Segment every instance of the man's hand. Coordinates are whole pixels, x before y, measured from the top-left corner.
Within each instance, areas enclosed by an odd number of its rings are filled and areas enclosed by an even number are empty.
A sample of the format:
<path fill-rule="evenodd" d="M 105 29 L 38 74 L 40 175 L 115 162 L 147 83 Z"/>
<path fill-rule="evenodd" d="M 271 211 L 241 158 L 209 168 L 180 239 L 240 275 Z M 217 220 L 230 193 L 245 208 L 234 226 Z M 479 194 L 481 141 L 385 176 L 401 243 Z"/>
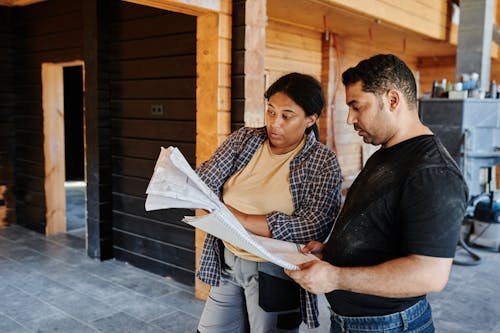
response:
<path fill-rule="evenodd" d="M 300 270 L 289 270 L 285 269 L 286 274 L 305 289 L 315 294 L 319 294 L 333 291 L 333 290 L 337 289 L 337 277 L 335 267 L 324 261 L 314 260 L 299 265 Z"/>

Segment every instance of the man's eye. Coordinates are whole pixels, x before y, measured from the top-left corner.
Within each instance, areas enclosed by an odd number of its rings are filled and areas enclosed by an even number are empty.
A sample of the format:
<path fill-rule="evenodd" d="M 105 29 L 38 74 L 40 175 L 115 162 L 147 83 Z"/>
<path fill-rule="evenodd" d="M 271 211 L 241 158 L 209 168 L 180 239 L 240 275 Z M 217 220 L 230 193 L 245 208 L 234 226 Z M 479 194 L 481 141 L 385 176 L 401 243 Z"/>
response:
<path fill-rule="evenodd" d="M 267 114 L 270 116 L 275 116 L 276 113 L 274 111 L 268 110 L 267 109 Z"/>

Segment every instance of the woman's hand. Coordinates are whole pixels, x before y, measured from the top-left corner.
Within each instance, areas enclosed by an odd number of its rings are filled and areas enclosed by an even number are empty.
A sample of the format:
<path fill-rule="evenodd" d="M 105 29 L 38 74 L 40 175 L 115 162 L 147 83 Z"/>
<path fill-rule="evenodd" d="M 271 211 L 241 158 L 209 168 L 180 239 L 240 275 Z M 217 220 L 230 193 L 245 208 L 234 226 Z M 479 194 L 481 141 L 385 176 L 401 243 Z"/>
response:
<path fill-rule="evenodd" d="M 323 255 L 323 253 L 322 252 L 325 246 L 323 243 L 316 241 L 311 241 L 303 247 L 301 251 L 306 254 L 310 253 L 314 255 L 320 259 L 322 259 Z"/>
<path fill-rule="evenodd" d="M 265 215 L 261 215 L 247 214 L 238 210 L 231 206 L 226 204 L 226 206 L 233 214 L 238 220 L 245 229 L 257 235 L 265 237 L 272 237 L 272 235 Z"/>

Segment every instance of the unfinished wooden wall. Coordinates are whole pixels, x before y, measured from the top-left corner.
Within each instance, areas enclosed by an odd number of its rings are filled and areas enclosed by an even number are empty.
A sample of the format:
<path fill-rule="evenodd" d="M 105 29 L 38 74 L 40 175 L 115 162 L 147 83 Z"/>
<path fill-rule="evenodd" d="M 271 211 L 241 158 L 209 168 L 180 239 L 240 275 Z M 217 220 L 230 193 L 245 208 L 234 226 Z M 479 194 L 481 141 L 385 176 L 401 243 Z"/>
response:
<path fill-rule="evenodd" d="M 270 15 L 266 35 L 265 69 L 268 76 L 267 86 L 284 74 L 294 71 L 310 74 L 320 79 L 321 69 L 321 32 L 314 29 L 296 25 L 292 22 L 275 21 Z M 365 144 L 352 128 L 346 124 L 347 114 L 348 109 L 345 103 L 345 90 L 340 80 L 336 91 L 333 118 L 335 129 L 335 139 L 338 157 L 344 178 L 344 185 L 348 187 L 361 168 L 364 160 L 377 148 Z M 417 69 L 417 60 L 404 54 L 403 50 L 398 50 L 396 45 L 393 49 L 381 48 L 376 42 L 350 40 L 337 37 L 337 43 L 339 58 L 334 60 L 340 62 L 340 72 L 375 54 L 392 52 L 406 61 L 415 73 Z M 325 125 L 320 123 L 320 127 Z"/>
<path fill-rule="evenodd" d="M 15 164 L 16 184 L 15 192 L 18 223 L 45 234 L 46 218 L 46 212 L 44 188 L 43 126 L 41 72 L 41 63 L 46 62 L 64 62 L 82 58 L 82 20 L 81 3 L 77 1 L 52 0 L 25 7 L 17 7 L 13 9 L 12 24 L 14 36 L 13 42 L 14 58 L 14 87 L 16 98 L 14 109 L 15 130 L 15 152 L 16 160 Z"/>
<path fill-rule="evenodd" d="M 265 54 L 266 88 L 283 75 L 292 72 L 299 72 L 312 75 L 319 79 L 321 72 L 321 33 L 316 31 L 297 27 L 292 24 L 274 21 L 272 17 L 268 17 L 268 25 L 266 31 L 266 47 Z"/>
<path fill-rule="evenodd" d="M 161 147 L 177 146 L 194 167 L 196 160 L 196 17 L 128 3 L 121 2 L 113 27 L 112 53 L 114 66 L 111 78 L 112 142 L 113 206 L 113 247 L 115 257 L 159 274 L 168 275 L 187 284 L 194 284 L 195 253 L 194 248 L 194 230 L 179 220 L 184 216 L 193 214 L 188 210 L 165 210 L 149 212 L 144 211 L 145 192 Z M 151 107 L 161 107 L 163 111 L 154 112 Z"/>
<path fill-rule="evenodd" d="M 0 38 L 0 186 L 3 186 L 2 204 L 3 216 L 0 217 L 0 228 L 3 223 L 13 223 L 15 219 L 15 199 L 13 191 L 14 179 L 14 151 L 13 147 L 14 143 L 14 113 L 13 109 L 14 101 L 13 78 L 13 68 L 11 46 L 12 46 L 11 23 L 11 9 L 6 7 L 0 7 Z"/>

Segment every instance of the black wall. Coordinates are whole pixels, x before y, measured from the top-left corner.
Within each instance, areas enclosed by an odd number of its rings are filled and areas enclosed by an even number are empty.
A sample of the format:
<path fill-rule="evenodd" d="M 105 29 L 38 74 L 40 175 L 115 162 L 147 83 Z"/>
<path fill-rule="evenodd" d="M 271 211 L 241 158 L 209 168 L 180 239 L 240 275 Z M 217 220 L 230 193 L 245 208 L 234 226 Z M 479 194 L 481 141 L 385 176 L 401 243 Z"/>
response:
<path fill-rule="evenodd" d="M 246 0 L 233 0 L 232 5 L 232 52 L 231 75 L 232 79 L 231 88 L 231 130 L 233 131 L 244 126 L 244 112 L 245 90 L 245 74 L 244 70 L 245 58 L 245 12 Z"/>
<path fill-rule="evenodd" d="M 45 216 L 46 212 L 44 186 L 43 128 L 41 66 L 42 62 L 56 62 L 71 61 L 82 58 L 82 26 L 81 3 L 77 1 L 52 0 L 25 7 L 14 7 L 12 19 L 14 63 L 14 91 L 16 95 L 14 111 L 15 133 L 15 174 L 16 184 L 15 188 L 17 219 L 17 223 L 24 225 L 34 230 L 44 233 L 46 224 Z"/>
<path fill-rule="evenodd" d="M 113 24 L 111 87 L 113 208 L 113 248 L 115 257 L 163 275 L 168 275 L 184 283 L 194 284 L 195 251 L 194 246 L 194 230 L 179 220 L 185 215 L 193 215 L 190 210 L 167 210 L 148 212 L 144 210 L 145 192 L 161 147 L 177 146 L 191 164 L 195 166 L 196 120 L 196 17 L 184 15 L 133 4 L 121 2 Z M 163 109 L 158 112 L 152 112 L 152 107 Z"/>
<path fill-rule="evenodd" d="M 6 222 L 10 224 L 15 221 L 14 173 L 14 144 L 15 140 L 14 131 L 14 113 L 13 109 L 14 101 L 13 78 L 12 47 L 11 20 L 11 9 L 7 7 L 0 7 L 0 105 L 0 186 L 6 186 L 6 193 L 4 193 L 4 201 L 2 204 L 7 206 L 7 215 Z"/>
<path fill-rule="evenodd" d="M 156 273 L 170 276 L 185 283 L 194 284 L 195 257 L 194 229 L 181 222 L 181 217 L 194 213 L 189 210 L 168 210 L 149 212 L 144 211 L 145 191 L 161 146 L 178 146 L 191 164 L 195 166 L 196 128 L 196 18 L 115 0 L 83 0 L 79 1 L 49 0 L 40 3 L 12 9 L 0 7 L 0 44 L 0 125 L 2 141 L 0 145 L 0 184 L 14 182 L 18 223 L 44 234 L 46 223 L 46 212 L 44 182 L 43 123 L 41 69 L 42 62 L 67 62 L 81 59 L 85 62 L 84 112 L 87 166 L 87 252 L 92 257 L 103 259 L 115 257 Z M 158 112 L 152 112 L 152 106 L 163 108 Z"/>

